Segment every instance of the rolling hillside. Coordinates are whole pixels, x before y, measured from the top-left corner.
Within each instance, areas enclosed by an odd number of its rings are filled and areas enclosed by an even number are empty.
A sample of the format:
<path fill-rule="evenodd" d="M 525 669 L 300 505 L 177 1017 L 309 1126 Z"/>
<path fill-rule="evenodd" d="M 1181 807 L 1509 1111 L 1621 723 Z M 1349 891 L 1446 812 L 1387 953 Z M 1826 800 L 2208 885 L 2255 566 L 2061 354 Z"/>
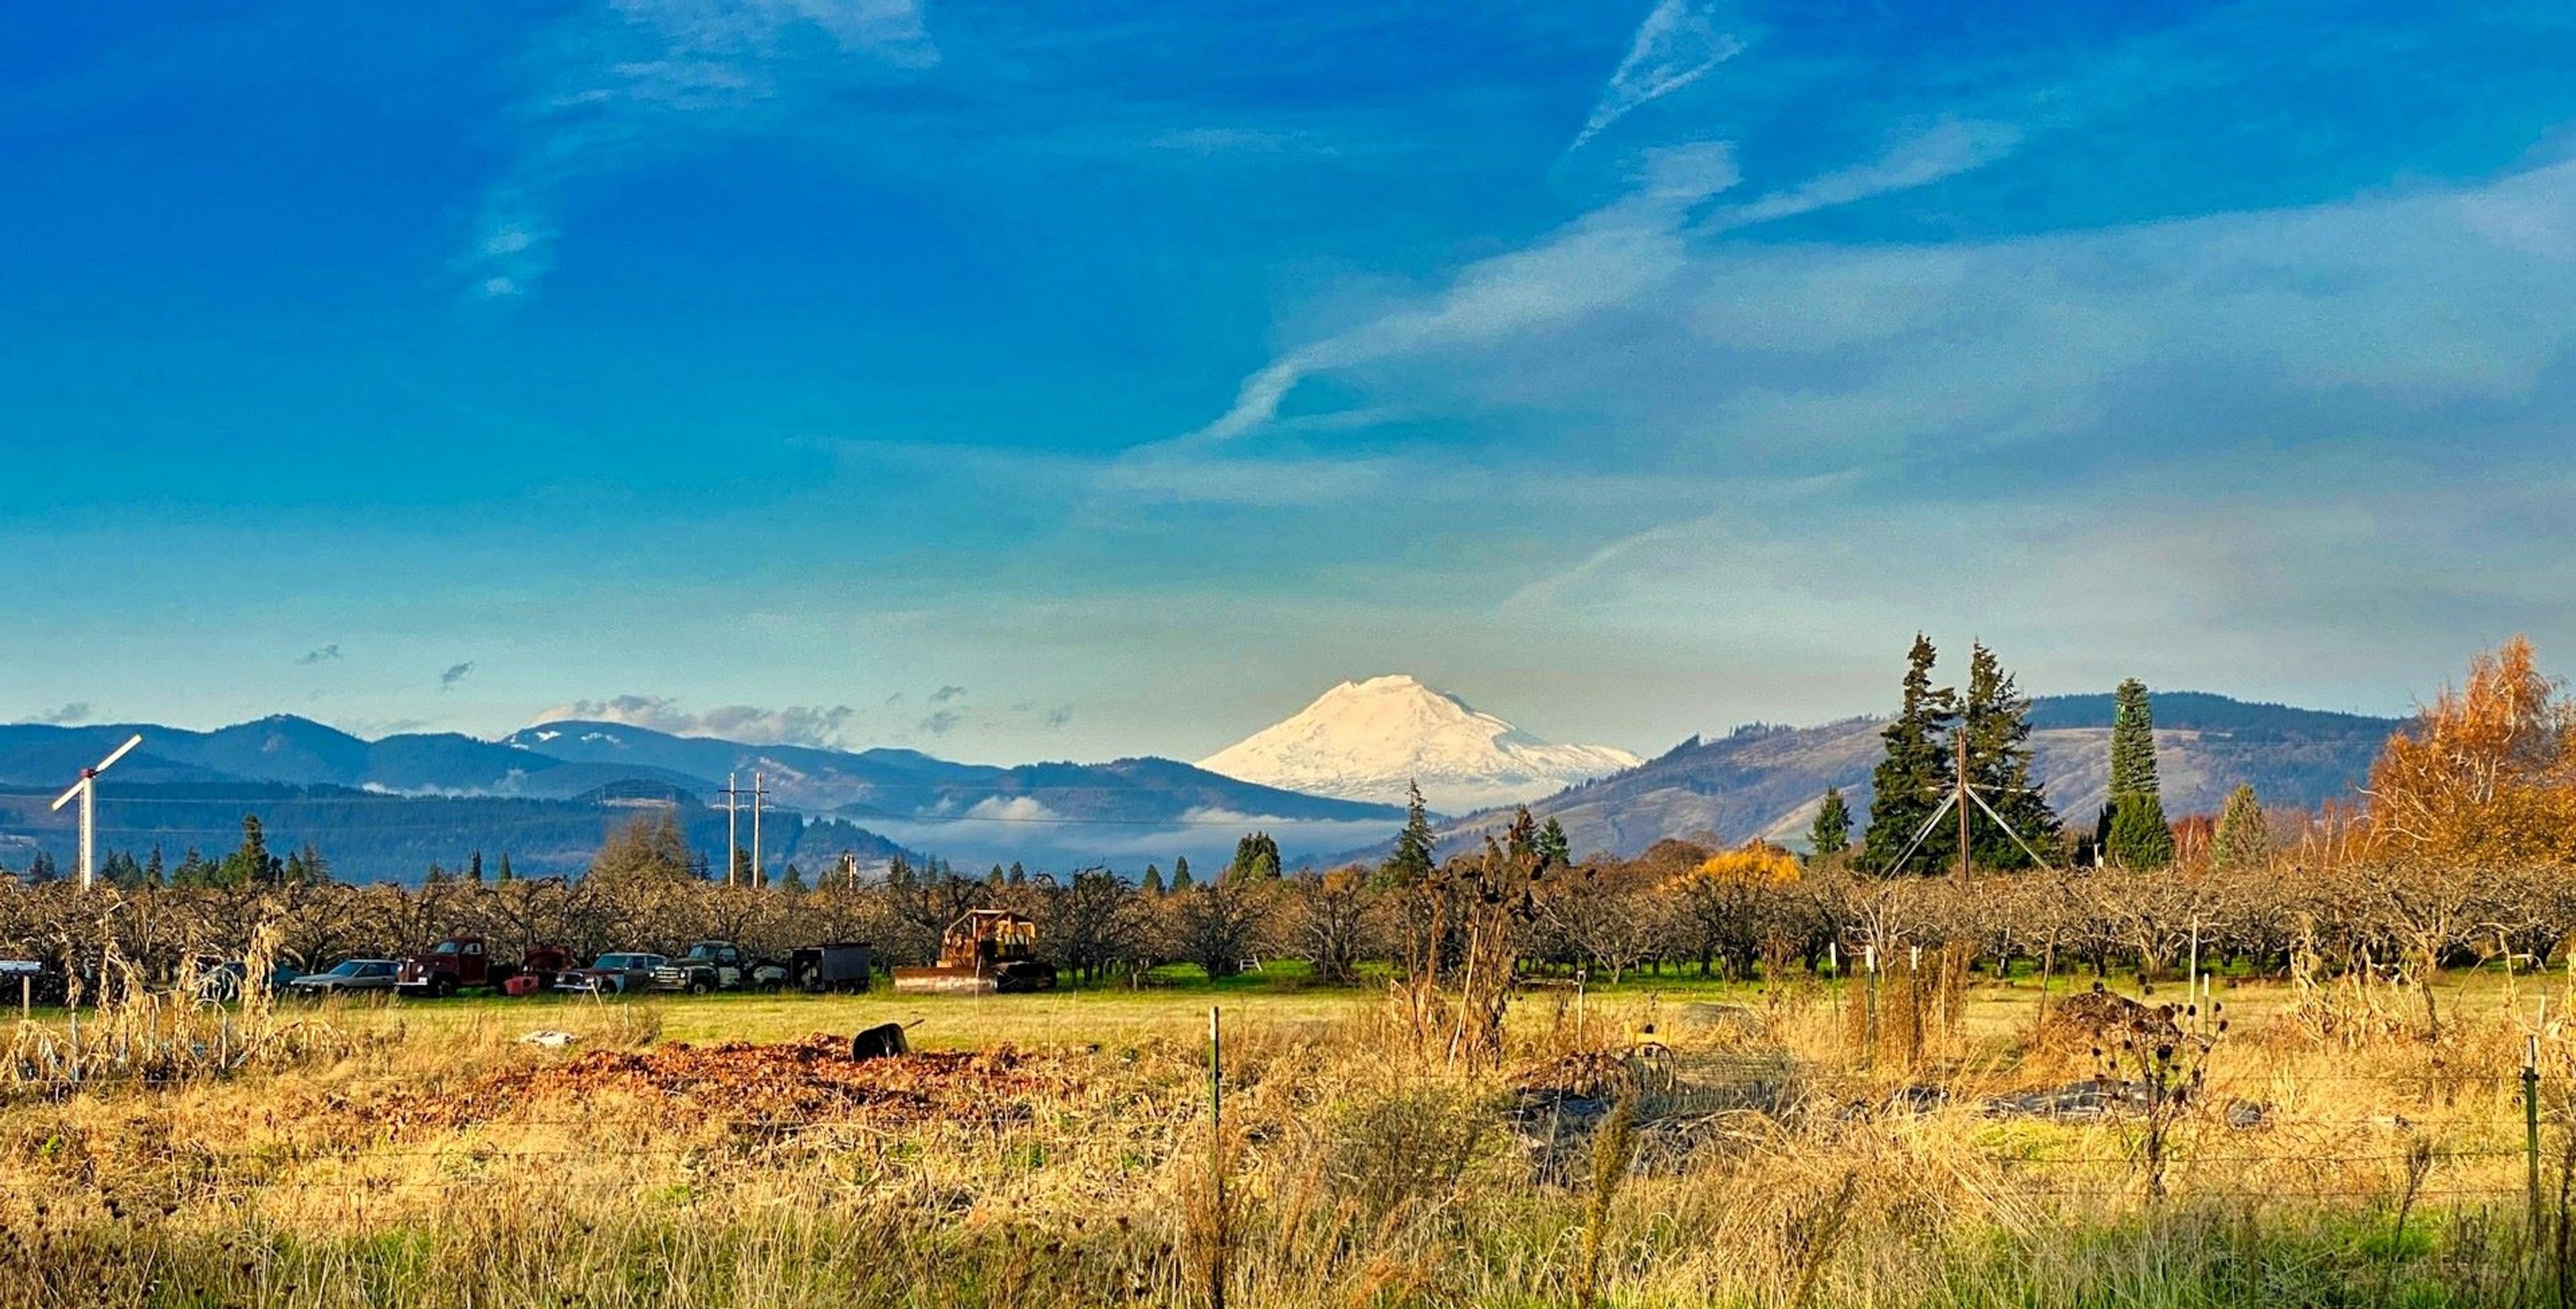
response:
<path fill-rule="evenodd" d="M 433 861 L 456 867 L 475 849 L 535 872 L 579 868 L 609 828 L 628 819 L 641 797 L 677 803 L 695 846 L 720 865 L 724 823 L 721 789 L 730 772 L 747 788 L 757 770 L 769 792 L 765 847 L 774 871 L 791 858 L 812 873 L 848 850 L 872 864 L 899 850 L 936 852 L 964 864 L 1023 861 L 1044 869 L 1221 857 L 1247 829 L 1267 828 L 1296 854 L 1335 849 L 1393 830 L 1402 813 L 1391 806 L 1311 795 L 1235 780 L 1177 761 L 1141 757 L 1102 763 L 962 764 L 899 748 L 847 751 L 683 737 L 617 723 L 574 721 L 540 724 L 495 742 L 454 734 L 402 734 L 371 741 L 300 717 L 282 715 L 204 732 L 148 724 L 0 726 L 0 867 L 22 867 L 37 847 L 68 863 L 74 840 L 73 816 L 44 808 L 81 770 L 137 731 L 146 743 L 116 766 L 101 790 L 101 850 L 227 851 L 236 843 L 243 814 L 259 813 L 280 849 L 313 841 L 345 878 L 419 878 Z"/>
<path fill-rule="evenodd" d="M 1531 805 L 1534 814 L 1559 818 L 1579 850 L 1633 854 L 1665 836 L 1708 837 L 1731 843 L 1758 835 L 1800 846 L 1824 789 L 1841 787 L 1859 819 L 1867 813 L 1870 772 L 1881 756 L 1880 719 L 1856 718 L 1805 728 L 1755 725 L 1713 740 L 1692 739 L 1634 769 L 1563 791 Z M 2247 702 L 2209 693 L 2169 692 L 2155 695 L 2160 781 L 2168 814 L 2214 813 L 2235 784 L 2251 783 L 2269 806 L 2306 807 L 2351 796 L 2353 786 L 2400 721 Z M 2106 694 L 2040 697 L 2032 708 L 2034 771 L 2060 815 L 2088 823 L 2107 795 L 2111 697 Z M 1442 827 L 1444 849 L 1465 849 L 1504 816 L 1488 810 Z"/>

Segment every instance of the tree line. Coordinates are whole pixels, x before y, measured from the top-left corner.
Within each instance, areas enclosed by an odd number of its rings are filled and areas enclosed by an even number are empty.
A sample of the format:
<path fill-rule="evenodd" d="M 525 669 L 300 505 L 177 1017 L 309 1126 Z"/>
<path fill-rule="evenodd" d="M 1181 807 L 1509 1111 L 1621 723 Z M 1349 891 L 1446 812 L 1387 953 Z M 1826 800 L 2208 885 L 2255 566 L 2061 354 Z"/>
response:
<path fill-rule="evenodd" d="M 1890 724 L 1868 839 L 1849 841 L 1850 807 L 1832 793 L 1818 807 L 1815 848 L 1804 856 L 1765 842 L 1664 839 L 1632 858 L 1573 854 L 1562 826 L 1523 811 L 1475 849 L 1443 859 L 1418 792 L 1384 859 L 1340 868 L 1283 871 L 1276 840 L 1249 833 L 1225 868 L 1047 873 L 1000 865 L 979 874 L 898 858 L 882 877 L 849 866 L 757 887 L 713 880 L 673 814 L 648 812 L 610 836 L 580 875 L 526 877 L 473 865 L 414 886 L 342 884 L 317 853 L 267 854 L 255 819 L 245 823 L 243 848 L 188 877 L 104 887 L 85 896 L 63 881 L 0 880 L 0 946 L 85 968 L 106 949 L 165 973 L 190 956 L 239 956 L 264 924 L 288 960 L 315 968 L 341 957 L 404 954 L 455 930 L 484 933 L 502 954 L 555 942 L 587 955 L 722 937 L 771 954 L 826 940 L 869 940 L 893 963 L 930 961 L 944 927 L 971 908 L 1008 908 L 1038 922 L 1040 950 L 1079 984 L 1130 984 L 1161 963 L 1190 963 L 1216 978 L 1269 959 L 1298 958 L 1324 983 L 1442 976 L 1480 958 L 1507 977 L 1582 969 L 1605 979 L 1676 971 L 1781 981 L 1917 945 L 1964 944 L 1980 966 L 2171 972 L 2189 955 L 2268 973 L 2357 970 L 2421 981 L 2446 966 L 2503 956 L 2536 963 L 2561 954 L 2576 930 L 2576 708 L 2520 640 L 2472 662 L 2469 679 L 2390 740 L 2353 805 L 2271 815 L 2241 787 L 2221 814 L 2166 822 L 2156 801 L 2151 714 L 2143 686 L 2123 685 L 2113 737 L 2111 800 L 2089 834 L 2063 832 L 2030 785 L 2019 696 L 1981 649 L 1962 695 L 1932 686 L 1930 645 L 1918 640 L 1903 683 L 1908 712 Z M 1926 827 L 1944 748 L 2004 815 L 2019 814 L 2062 855 L 2100 841 L 2103 859 L 2036 861 L 1992 822 L 1971 829 L 1972 884 L 1872 863 L 1872 848 L 1895 852 Z"/>

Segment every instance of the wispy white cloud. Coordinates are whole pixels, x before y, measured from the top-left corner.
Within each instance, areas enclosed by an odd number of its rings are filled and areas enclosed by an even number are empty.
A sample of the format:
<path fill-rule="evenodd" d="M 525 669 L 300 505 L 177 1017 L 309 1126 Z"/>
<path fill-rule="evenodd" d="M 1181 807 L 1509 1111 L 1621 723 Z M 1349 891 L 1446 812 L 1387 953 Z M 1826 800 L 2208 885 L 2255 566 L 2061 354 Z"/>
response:
<path fill-rule="evenodd" d="M 1431 352 L 1449 352 L 1566 330 L 1594 316 L 1640 308 L 1708 264 L 1711 254 L 1704 239 L 1721 232 L 1923 186 L 1986 165 L 2009 154 L 2021 135 L 2007 124 L 1946 120 L 1901 137 L 1879 158 L 1699 216 L 1712 199 L 1738 182 L 1732 151 L 1721 143 L 1702 143 L 1653 151 L 1624 194 L 1523 249 L 1468 265 L 1438 294 L 1393 305 L 1359 326 L 1288 351 L 1244 380 L 1229 411 L 1183 440 L 1183 447 L 1235 439 L 1278 422 L 1282 405 L 1297 386 L 1312 376 Z"/>
<path fill-rule="evenodd" d="M 1709 229 L 1721 230 L 1781 220 L 1824 208 L 1856 203 L 1876 196 L 1925 186 L 1987 165 L 2008 155 L 2022 140 L 2022 130 L 2008 123 L 1951 119 L 1900 137 L 1883 156 L 1860 165 L 1824 173 L 1785 190 L 1771 193 L 1742 206 L 1718 209 L 1709 219 Z"/>
<path fill-rule="evenodd" d="M 311 666 L 338 660 L 343 657 L 340 645 L 333 643 L 315 648 L 298 657 L 295 661 L 300 666 Z"/>
<path fill-rule="evenodd" d="M 521 148 L 507 170 L 486 188 L 476 216 L 471 247 L 457 263 L 470 294 L 499 301 L 525 295 L 553 266 L 569 193 L 586 182 L 613 175 L 645 156 L 686 150 L 706 138 L 749 131 L 794 112 L 825 89 L 861 71 L 925 68 L 938 60 L 916 0 L 605 0 L 542 32 L 530 53 L 544 80 L 518 109 Z"/>
<path fill-rule="evenodd" d="M 92 716 L 90 703 L 86 701 L 76 701 L 31 716 L 23 721 L 34 724 L 64 726 L 75 725 L 88 722 Z"/>
<path fill-rule="evenodd" d="M 1630 47 L 1604 87 L 1585 124 L 1568 149 L 1578 150 L 1611 125 L 1644 105 L 1685 88 L 1746 48 L 1746 40 L 1731 29 L 1716 7 L 1705 0 L 1660 0 L 1636 29 Z"/>
<path fill-rule="evenodd" d="M 1681 227 L 1694 209 L 1738 180 L 1731 150 L 1720 143 L 1702 143 L 1654 151 L 1622 197 L 1548 234 L 1528 248 L 1478 262 L 1462 270 L 1440 294 L 1399 306 L 1358 327 L 1289 352 L 1244 380 L 1232 407 L 1188 440 L 1220 441 L 1242 436 L 1272 421 L 1293 387 L 1312 375 L 1430 348 L 1469 345 L 1558 323 L 1609 308 L 1682 267 L 1689 258 Z"/>
<path fill-rule="evenodd" d="M 1171 128 L 1155 133 L 1144 142 L 1151 148 L 1201 156 L 1238 155 L 1274 155 L 1294 153 L 1328 156 L 1340 153 L 1339 147 L 1302 131 L 1249 127 L 1207 125 Z"/>
<path fill-rule="evenodd" d="M 477 669 L 476 661 L 463 661 L 450 666 L 441 673 L 439 680 L 439 690 L 444 691 L 451 690 Z"/>

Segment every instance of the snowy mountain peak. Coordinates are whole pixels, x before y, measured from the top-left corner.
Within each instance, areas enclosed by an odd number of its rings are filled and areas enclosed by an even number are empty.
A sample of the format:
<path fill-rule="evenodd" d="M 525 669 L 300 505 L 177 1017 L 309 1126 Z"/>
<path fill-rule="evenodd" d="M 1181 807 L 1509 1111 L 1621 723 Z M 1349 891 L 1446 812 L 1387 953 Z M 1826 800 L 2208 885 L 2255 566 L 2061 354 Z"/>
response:
<path fill-rule="evenodd" d="M 1200 767 L 1245 781 L 1341 798 L 1402 803 L 1409 783 L 1419 783 L 1431 807 L 1453 813 L 1544 797 L 1574 783 L 1637 766 L 1639 757 L 1612 747 L 1550 744 L 1409 675 L 1396 674 L 1337 684 L 1297 714 L 1199 762 Z"/>

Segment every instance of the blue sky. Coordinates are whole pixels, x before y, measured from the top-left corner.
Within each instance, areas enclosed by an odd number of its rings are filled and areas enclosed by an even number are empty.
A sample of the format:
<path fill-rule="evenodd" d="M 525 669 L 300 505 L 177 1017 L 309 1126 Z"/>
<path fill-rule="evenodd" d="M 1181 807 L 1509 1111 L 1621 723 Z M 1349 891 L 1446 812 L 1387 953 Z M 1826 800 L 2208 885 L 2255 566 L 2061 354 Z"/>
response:
<path fill-rule="evenodd" d="M 0 40 L 0 717 L 157 719 L 199 726 L 289 710 L 371 733 L 416 725 L 496 734 L 558 709 L 988 759 L 1207 753 L 1346 677 L 1410 670 L 1549 736 L 1656 750 L 1693 731 L 1883 709 L 1910 634 L 1986 639 L 2038 690 L 2097 690 L 2124 676 L 2329 707 L 2400 711 L 2504 634 L 2576 651 L 2568 438 L 2576 312 L 2576 31 L 2561 6 L 2195 5 L 1090 5 L 1078 14 L 938 0 L 677 0 L 460 6 L 431 18 L 378 6 L 246 2 L 46 6 Z"/>

